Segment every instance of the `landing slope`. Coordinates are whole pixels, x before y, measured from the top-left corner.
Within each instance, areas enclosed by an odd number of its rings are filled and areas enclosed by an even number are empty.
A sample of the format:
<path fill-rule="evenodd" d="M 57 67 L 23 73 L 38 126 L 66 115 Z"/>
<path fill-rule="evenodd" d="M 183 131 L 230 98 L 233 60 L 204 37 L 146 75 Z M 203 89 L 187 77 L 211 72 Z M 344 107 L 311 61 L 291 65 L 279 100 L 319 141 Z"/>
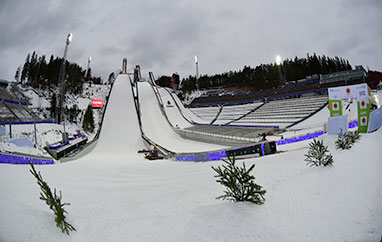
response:
<path fill-rule="evenodd" d="M 107 159 L 116 159 L 120 157 L 125 157 L 136 154 L 138 150 L 144 148 L 144 145 L 141 137 L 132 93 L 131 86 L 128 76 L 120 74 L 115 81 L 106 111 L 103 125 L 97 145 L 88 156 L 95 157 L 107 157 Z"/>
<path fill-rule="evenodd" d="M 174 152 L 200 152 L 226 148 L 226 146 L 212 144 L 194 141 L 181 138 L 171 127 L 164 116 L 161 112 L 154 92 L 149 82 L 139 82 L 139 96 L 143 129 L 144 133 L 152 140 L 158 144 Z M 174 108 L 173 112 L 178 112 L 178 115 L 171 114 L 173 125 L 184 122 L 183 118 L 179 112 L 179 110 Z M 175 122 L 177 120 L 180 122 Z"/>

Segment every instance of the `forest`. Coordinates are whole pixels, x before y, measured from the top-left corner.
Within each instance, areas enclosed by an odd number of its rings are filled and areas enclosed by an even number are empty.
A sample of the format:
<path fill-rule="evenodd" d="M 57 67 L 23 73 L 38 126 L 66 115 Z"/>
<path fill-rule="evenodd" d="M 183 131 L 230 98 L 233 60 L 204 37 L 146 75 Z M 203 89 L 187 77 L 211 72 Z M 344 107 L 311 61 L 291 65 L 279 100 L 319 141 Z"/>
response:
<path fill-rule="evenodd" d="M 255 67 L 244 66 L 242 70 L 234 71 L 229 71 L 221 74 L 211 75 L 200 75 L 196 83 L 196 76 L 189 76 L 181 80 L 181 90 L 185 93 L 187 93 L 197 89 L 197 83 L 200 89 L 205 89 L 221 87 L 249 87 L 253 90 L 269 89 L 278 87 L 287 83 L 299 80 L 315 74 L 326 74 L 353 69 L 348 60 L 338 57 L 317 56 L 316 54 L 308 55 L 304 58 L 285 59 L 280 65 L 273 64 L 262 64 Z M 167 76 L 162 76 L 157 81 L 158 84 L 162 86 L 171 86 L 171 77 Z"/>
<path fill-rule="evenodd" d="M 32 54 L 28 53 L 24 65 L 17 68 L 15 75 L 15 80 L 20 82 L 24 85 L 43 89 L 54 88 L 58 86 L 58 80 L 60 69 L 64 58 L 54 57 L 52 54 L 48 62 L 45 55 L 40 56 L 34 51 Z M 77 64 L 65 60 L 65 81 L 66 91 L 74 94 L 78 94 L 82 92 L 83 84 L 86 82 L 91 82 L 95 84 L 101 84 L 103 80 L 99 77 L 93 77 L 91 73 L 91 67 L 87 70 L 82 69 L 82 67 Z"/>

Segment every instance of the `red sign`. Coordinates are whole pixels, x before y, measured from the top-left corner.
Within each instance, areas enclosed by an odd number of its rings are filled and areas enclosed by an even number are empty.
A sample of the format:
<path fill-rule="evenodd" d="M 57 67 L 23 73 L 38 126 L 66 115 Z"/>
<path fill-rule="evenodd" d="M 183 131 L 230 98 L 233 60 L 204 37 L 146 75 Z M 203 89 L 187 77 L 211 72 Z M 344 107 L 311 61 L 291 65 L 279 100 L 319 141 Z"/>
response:
<path fill-rule="evenodd" d="M 103 99 L 92 99 L 92 107 L 95 108 L 102 108 L 103 106 Z"/>

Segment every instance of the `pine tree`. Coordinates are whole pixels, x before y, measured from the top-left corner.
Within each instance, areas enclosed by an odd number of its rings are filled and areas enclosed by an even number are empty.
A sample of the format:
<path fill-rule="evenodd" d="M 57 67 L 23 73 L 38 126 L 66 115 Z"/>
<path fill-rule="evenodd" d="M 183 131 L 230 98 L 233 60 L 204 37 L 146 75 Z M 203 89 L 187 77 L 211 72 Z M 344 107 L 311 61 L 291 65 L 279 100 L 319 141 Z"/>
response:
<path fill-rule="evenodd" d="M 40 199 L 44 201 L 55 214 L 56 216 L 55 220 L 56 224 L 57 227 L 61 229 L 62 232 L 67 234 L 68 236 L 70 231 L 76 231 L 76 229 L 70 224 L 65 221 L 66 217 L 64 215 L 69 213 L 64 209 L 64 206 L 69 205 L 71 204 L 69 203 L 63 203 L 61 202 L 62 196 L 62 194 L 60 190 L 59 195 L 56 194 L 56 189 L 54 189 L 54 193 L 53 193 L 48 185 L 43 179 L 40 172 L 37 173 L 32 163 L 30 163 L 31 169 L 30 171 L 33 176 L 37 179 L 37 183 L 40 187 L 41 188 Z"/>
<path fill-rule="evenodd" d="M 247 201 L 260 205 L 263 204 L 265 200 L 264 196 L 266 191 L 261 189 L 263 187 L 255 183 L 254 184 L 255 177 L 249 173 L 254 169 L 254 164 L 247 170 L 244 161 L 243 163 L 243 167 L 239 167 L 235 165 L 235 157 L 232 158 L 228 157 L 228 160 L 223 160 L 226 165 L 222 165 L 223 169 L 220 167 L 211 167 L 218 175 L 214 177 L 218 178 L 217 182 L 225 186 L 226 190 L 223 192 L 226 194 L 216 198 L 225 200 L 225 199 L 236 202 Z"/>
<path fill-rule="evenodd" d="M 14 77 L 16 81 L 20 81 L 20 76 L 21 66 L 19 66 L 16 71 L 15 76 L 16 77 Z"/>
<path fill-rule="evenodd" d="M 348 134 L 342 132 L 342 129 L 340 133 L 338 136 L 337 140 L 335 142 L 336 148 L 337 150 L 342 149 L 342 150 L 349 149 L 352 147 L 353 143 Z"/>
<path fill-rule="evenodd" d="M 83 128 L 84 130 L 89 132 L 93 132 L 95 127 L 94 122 L 93 113 L 91 105 L 89 105 L 85 113 L 83 123 Z"/>
<path fill-rule="evenodd" d="M 332 165 L 334 161 L 332 155 L 330 154 L 325 154 L 329 151 L 327 146 L 324 146 L 323 141 L 317 141 L 315 138 L 309 145 L 310 147 L 307 154 L 304 155 L 306 156 L 305 160 L 307 163 L 307 165 L 314 166 L 319 166 L 324 165 L 322 166 Z"/>
<path fill-rule="evenodd" d="M 349 131 L 347 134 L 348 138 L 353 144 L 360 140 L 361 137 L 358 131 L 354 131 L 354 132 Z"/>
<path fill-rule="evenodd" d="M 89 70 L 88 68 L 85 79 L 88 83 L 89 80 L 90 82 L 92 78 L 91 79 L 92 71 L 92 70 L 89 66 Z"/>
<path fill-rule="evenodd" d="M 56 117 L 57 100 L 56 94 L 54 92 L 51 97 L 50 106 L 51 104 L 50 109 L 50 114 L 52 118 Z"/>
<path fill-rule="evenodd" d="M 28 54 L 25 61 L 21 75 L 21 81 L 24 82 L 28 76 L 29 69 L 30 59 L 30 54 Z"/>

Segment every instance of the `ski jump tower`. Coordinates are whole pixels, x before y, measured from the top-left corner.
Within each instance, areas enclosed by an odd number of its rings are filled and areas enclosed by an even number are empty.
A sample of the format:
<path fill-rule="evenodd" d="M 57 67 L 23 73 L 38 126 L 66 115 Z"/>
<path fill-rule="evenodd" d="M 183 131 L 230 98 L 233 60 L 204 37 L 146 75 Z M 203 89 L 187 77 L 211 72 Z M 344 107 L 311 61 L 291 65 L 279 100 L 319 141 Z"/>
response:
<path fill-rule="evenodd" d="M 127 60 L 128 59 L 124 58 L 122 64 L 122 74 L 127 74 Z"/>

